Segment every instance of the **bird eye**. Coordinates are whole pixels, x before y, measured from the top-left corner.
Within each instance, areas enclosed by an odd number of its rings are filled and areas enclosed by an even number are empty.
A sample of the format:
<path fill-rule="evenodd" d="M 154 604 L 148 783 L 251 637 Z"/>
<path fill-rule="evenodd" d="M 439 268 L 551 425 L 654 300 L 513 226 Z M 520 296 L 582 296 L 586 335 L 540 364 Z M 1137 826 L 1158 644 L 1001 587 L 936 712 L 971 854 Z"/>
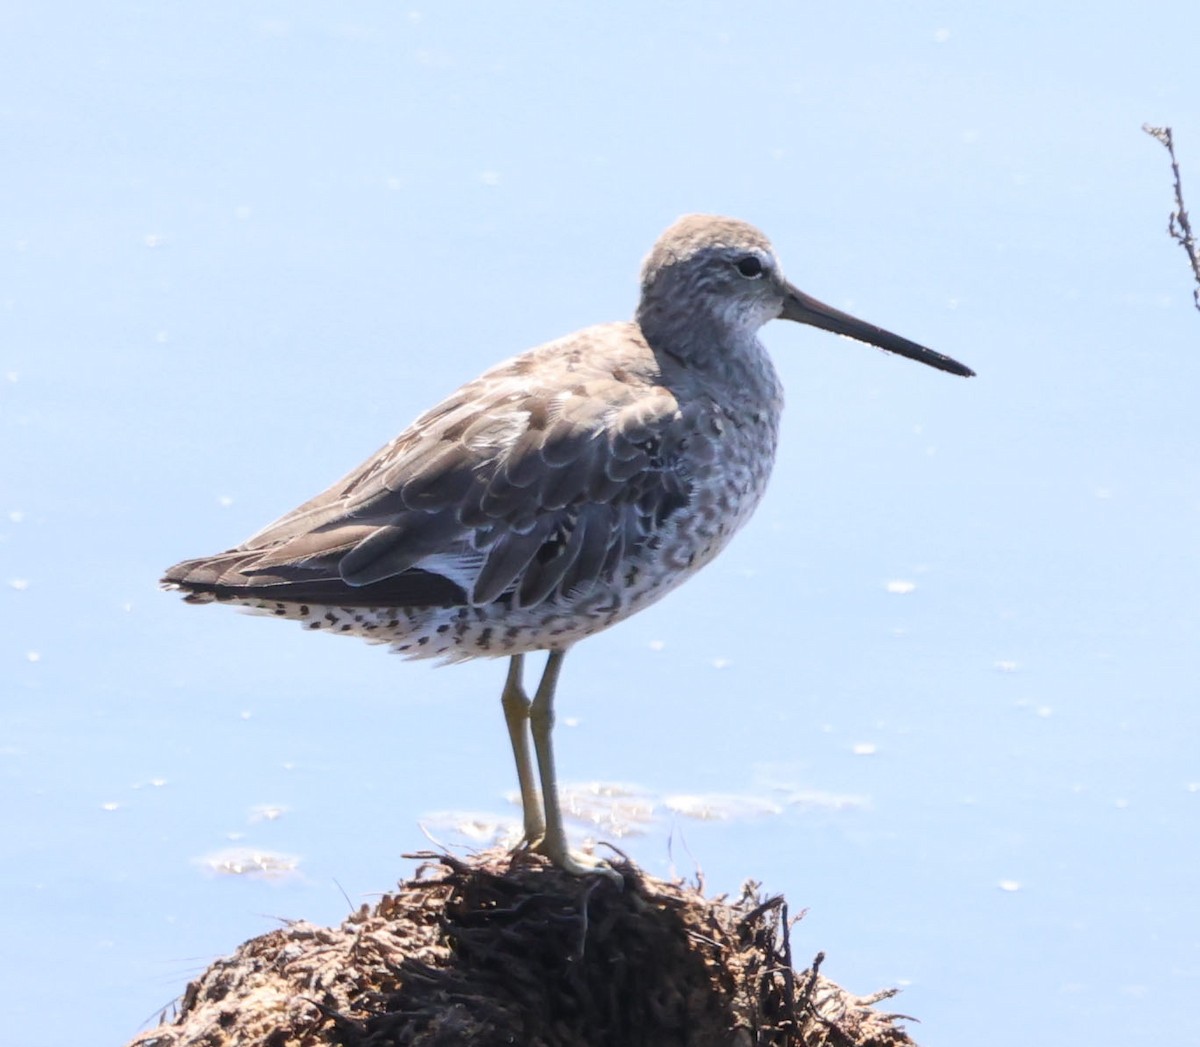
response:
<path fill-rule="evenodd" d="M 759 278 L 763 275 L 764 269 L 761 261 L 757 256 L 749 255 L 741 258 L 734 263 L 735 268 L 744 277 L 751 279 Z"/>

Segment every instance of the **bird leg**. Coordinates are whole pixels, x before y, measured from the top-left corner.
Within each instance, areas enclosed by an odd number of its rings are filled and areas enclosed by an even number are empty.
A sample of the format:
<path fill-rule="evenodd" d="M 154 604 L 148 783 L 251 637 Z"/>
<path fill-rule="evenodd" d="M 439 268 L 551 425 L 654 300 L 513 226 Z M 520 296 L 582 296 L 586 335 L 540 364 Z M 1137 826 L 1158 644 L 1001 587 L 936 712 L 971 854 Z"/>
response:
<path fill-rule="evenodd" d="M 545 817 L 545 830 L 541 839 L 533 848 L 566 872 L 577 876 L 599 874 L 607 876 L 619 885 L 623 884 L 623 877 L 605 861 L 582 854 L 573 854 L 568 848 L 559 800 L 551 736 L 554 724 L 553 702 L 558 678 L 565 651 L 551 651 L 533 700 L 528 709 L 528 715 L 540 776 Z"/>
<path fill-rule="evenodd" d="M 546 831 L 540 800 L 535 785 L 529 738 L 530 700 L 523 689 L 523 653 L 511 656 L 509 669 L 502 695 L 502 705 L 516 765 L 523 809 L 524 833 L 520 846 L 529 847 L 537 843 Z"/>

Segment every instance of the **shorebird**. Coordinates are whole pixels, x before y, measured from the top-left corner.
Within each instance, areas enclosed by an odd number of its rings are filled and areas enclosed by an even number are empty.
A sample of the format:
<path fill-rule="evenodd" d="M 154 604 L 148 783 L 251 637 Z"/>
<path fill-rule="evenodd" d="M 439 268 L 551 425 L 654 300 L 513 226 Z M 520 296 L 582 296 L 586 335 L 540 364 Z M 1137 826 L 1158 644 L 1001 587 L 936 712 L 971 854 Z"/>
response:
<path fill-rule="evenodd" d="M 644 262 L 635 320 L 592 326 L 512 358 L 463 386 L 337 483 L 227 552 L 179 563 L 161 581 L 194 603 L 227 602 L 303 623 L 308 629 L 359 636 L 411 657 L 456 660 L 504 656 L 510 660 L 501 698 L 522 798 L 524 846 L 574 874 L 618 874 L 601 860 L 569 850 L 559 803 L 551 739 L 555 693 L 564 656 L 575 643 L 616 623 L 661 598 L 714 558 L 751 514 L 764 492 L 775 454 L 783 391 L 757 331 L 776 317 L 822 328 L 964 377 L 974 373 L 959 362 L 814 300 L 787 282 L 768 238 L 744 221 L 690 214 L 666 229 Z M 549 655 L 532 701 L 523 685 L 523 658 L 537 651 Z"/>

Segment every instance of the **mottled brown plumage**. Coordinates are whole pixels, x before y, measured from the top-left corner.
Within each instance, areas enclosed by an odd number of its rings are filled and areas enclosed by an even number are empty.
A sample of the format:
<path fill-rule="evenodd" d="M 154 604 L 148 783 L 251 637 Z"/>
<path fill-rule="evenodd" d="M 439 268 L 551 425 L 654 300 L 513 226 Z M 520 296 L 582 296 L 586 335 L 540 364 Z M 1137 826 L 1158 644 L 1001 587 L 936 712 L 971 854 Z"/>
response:
<path fill-rule="evenodd" d="M 487 655 L 512 655 L 504 703 L 521 782 L 527 841 L 577 873 L 605 867 L 567 851 L 557 804 L 550 739 L 553 693 L 562 656 L 572 644 L 634 613 L 662 596 L 712 559 L 751 514 L 765 490 L 775 451 L 783 393 L 756 332 L 777 316 L 840 332 L 956 374 L 971 374 L 963 365 L 808 298 L 785 281 L 767 238 L 744 222 L 690 215 L 666 230 L 645 262 L 636 321 L 590 327 L 509 360 L 464 386 L 339 482 L 228 552 L 177 564 L 162 580 L 194 602 L 229 602 L 390 645 L 406 655 L 454 660 Z M 531 704 L 521 686 L 522 655 L 536 651 L 552 652 L 537 697 Z M 525 721 L 530 719 L 541 772 L 545 821 L 534 788 Z"/>

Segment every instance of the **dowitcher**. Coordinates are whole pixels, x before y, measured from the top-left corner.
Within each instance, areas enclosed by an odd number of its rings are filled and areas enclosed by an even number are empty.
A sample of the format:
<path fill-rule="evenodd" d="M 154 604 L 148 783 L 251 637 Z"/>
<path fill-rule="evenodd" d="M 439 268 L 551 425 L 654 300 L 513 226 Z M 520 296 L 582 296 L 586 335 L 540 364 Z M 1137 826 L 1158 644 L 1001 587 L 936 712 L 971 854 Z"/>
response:
<path fill-rule="evenodd" d="M 780 383 L 757 331 L 779 317 L 834 332 L 964 377 L 974 372 L 952 359 L 816 301 L 787 282 L 770 242 L 755 227 L 729 218 L 694 215 L 677 220 L 657 241 L 642 268 L 640 300 L 634 321 L 591 326 L 501 363 L 454 393 L 337 483 L 228 552 L 178 563 L 162 579 L 192 602 L 228 602 L 300 622 L 312 630 L 348 634 L 388 645 L 405 656 L 456 660 L 500 655 L 510 659 L 501 701 L 515 758 L 523 809 L 524 843 L 571 873 L 612 872 L 604 862 L 569 851 L 558 798 L 551 739 L 554 697 L 564 656 L 575 643 L 624 619 L 664 596 L 715 557 L 752 513 L 765 490 L 775 454 L 782 399 Z M 533 651 L 549 654 L 532 701 L 523 687 L 523 659 Z"/>

